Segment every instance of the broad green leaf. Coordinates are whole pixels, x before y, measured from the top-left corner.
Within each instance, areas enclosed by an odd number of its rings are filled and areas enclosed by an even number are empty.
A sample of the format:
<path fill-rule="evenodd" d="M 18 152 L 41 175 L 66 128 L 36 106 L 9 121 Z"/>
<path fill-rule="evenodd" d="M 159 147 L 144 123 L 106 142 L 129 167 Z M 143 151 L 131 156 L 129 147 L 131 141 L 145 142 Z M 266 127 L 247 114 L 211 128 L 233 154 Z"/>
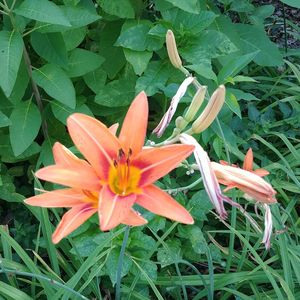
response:
<path fill-rule="evenodd" d="M 181 247 L 181 243 L 179 239 L 173 238 L 172 238 L 165 243 L 164 247 L 159 248 L 157 252 L 157 258 L 163 268 L 164 267 L 170 265 L 177 262 L 182 259 Z"/>
<path fill-rule="evenodd" d="M 0 81 L 0 85 L 5 95 L 9 97 L 12 91 L 15 84 L 20 64 L 22 58 L 23 48 L 23 42 L 22 37 L 19 32 L 14 31 L 0 31 L 0 64 L 1 72 Z"/>
<path fill-rule="evenodd" d="M 188 13 L 178 9 L 170 9 L 162 13 L 163 19 L 171 23 L 173 28 L 180 33 L 183 31 L 189 34 L 196 35 L 205 29 L 210 26 L 210 24 L 216 19 L 217 15 L 211 11 L 200 11 L 198 15 Z"/>
<path fill-rule="evenodd" d="M 144 75 L 139 78 L 138 79 L 136 83 L 136 88 L 135 88 L 137 93 L 144 90 L 148 96 L 151 96 L 155 94 L 158 90 L 163 89 L 168 79 L 171 74 L 171 68 L 169 64 L 164 64 L 160 62 L 152 62 L 150 63 L 149 63 Z"/>
<path fill-rule="evenodd" d="M 203 254 L 205 253 L 207 248 L 207 244 L 202 232 L 202 230 L 197 226 L 196 225 L 186 226 L 179 225 L 178 228 L 179 236 L 184 239 L 189 239 L 190 242 L 194 251 L 199 254 Z"/>
<path fill-rule="evenodd" d="M 239 118 L 243 118 L 241 116 L 241 112 L 240 107 L 238 103 L 237 99 L 234 94 L 230 93 L 227 92 L 226 95 L 225 101 L 228 106 L 232 112 L 234 112 Z"/>
<path fill-rule="evenodd" d="M 100 90 L 102 88 L 103 88 L 107 78 L 107 74 L 106 73 L 102 68 L 99 68 L 95 70 L 86 74 L 85 74 L 83 78 L 88 87 L 95 93 L 97 94 Z"/>
<path fill-rule="evenodd" d="M 71 109 L 68 107 L 57 102 L 53 101 L 52 101 L 51 105 L 52 111 L 55 117 L 62 123 L 66 125 L 66 121 L 68 117 L 72 114 L 76 112 L 81 113 L 92 116 L 93 118 L 93 114 L 89 108 L 86 104 L 78 104 L 75 109 Z"/>
<path fill-rule="evenodd" d="M 133 67 L 135 74 L 140 75 L 144 72 L 153 54 L 152 52 L 147 51 L 139 52 L 141 51 L 136 51 L 124 48 L 124 53 L 127 60 Z"/>
<path fill-rule="evenodd" d="M 234 94 L 237 99 L 240 100 L 244 100 L 248 101 L 255 100 L 259 100 L 256 96 L 250 93 L 247 93 L 243 91 L 238 89 L 228 88 L 225 90 L 229 93 L 230 93 Z"/>
<path fill-rule="evenodd" d="M 110 82 L 102 88 L 99 91 L 95 98 L 95 102 L 101 105 L 109 107 L 115 107 L 128 106 L 132 101 L 135 95 L 135 82 L 131 80 L 125 79 L 121 79 L 119 80 L 115 80 Z"/>
<path fill-rule="evenodd" d="M 147 261 L 140 262 L 140 265 L 145 272 L 149 277 L 150 279 L 155 281 L 157 278 L 157 265 L 153 262 L 149 260 Z M 135 266 L 132 267 L 134 268 L 131 268 L 130 272 L 137 275 L 141 273 L 140 272 L 139 269 Z M 144 275 L 145 274 L 141 274 L 140 276 L 141 279 L 146 281 L 147 280 Z M 148 296 L 146 299 L 150 299 Z"/>
<path fill-rule="evenodd" d="M 91 9 L 83 6 L 62 6 L 61 9 L 64 14 L 74 29 L 75 26 L 76 28 L 85 26 L 94 22 L 100 19 L 101 18 L 97 13 L 97 12 L 94 7 L 93 11 Z"/>
<path fill-rule="evenodd" d="M 113 15 L 122 18 L 134 18 L 135 12 L 132 3 L 128 0 L 100 0 L 102 1 L 98 1 L 103 11 L 111 15 Z"/>
<path fill-rule="evenodd" d="M 120 253 L 120 249 L 113 249 L 110 253 L 107 259 L 106 264 L 107 273 L 109 276 L 113 286 L 115 285 L 117 277 L 117 270 L 119 255 Z M 128 274 L 132 265 L 132 261 L 130 259 L 127 255 L 124 255 L 123 259 L 123 263 L 122 268 L 121 277 L 123 277 Z"/>
<path fill-rule="evenodd" d="M 72 82 L 61 68 L 55 65 L 51 64 L 47 64 L 41 68 L 33 71 L 33 78 L 37 84 L 45 90 L 48 95 L 65 105 L 69 106 L 69 107 L 74 109 L 76 105 L 75 90 Z"/>
<path fill-rule="evenodd" d="M 15 13 L 24 17 L 35 20 L 47 23 L 68 26 L 72 26 L 68 20 L 60 8 L 60 7 L 51 1 L 45 0 L 38 0 L 40 1 L 32 0 L 24 0 L 14 12 Z"/>
<path fill-rule="evenodd" d="M 272 5 L 263 5 L 255 8 L 255 10 L 249 15 L 249 19 L 250 19 L 252 24 L 257 25 L 263 25 L 265 21 L 266 18 L 270 17 L 274 13 L 275 7 Z"/>
<path fill-rule="evenodd" d="M 280 0 L 281 2 L 286 4 L 292 7 L 299 8 L 300 8 L 300 4 L 299 0 Z"/>
<path fill-rule="evenodd" d="M 212 67 L 210 63 L 200 63 L 202 64 L 191 65 L 187 65 L 186 67 L 191 70 L 195 71 L 197 74 L 205 78 L 213 80 L 215 82 L 217 82 L 217 77 L 213 70 L 212 71 Z"/>
<path fill-rule="evenodd" d="M 61 33 L 73 29 L 80 28 L 96 21 L 101 18 L 97 13 L 94 7 L 90 8 L 90 6 L 86 7 L 83 2 L 82 5 L 78 4 L 77 6 L 58 6 L 70 24 L 69 26 L 50 24 L 45 21 L 37 22 L 36 27 L 38 31 L 43 33 L 52 32 L 59 32 Z"/>
<path fill-rule="evenodd" d="M 65 69 L 67 70 L 67 74 L 71 77 L 76 77 L 81 76 L 90 72 L 98 68 L 103 63 L 105 59 L 97 54 L 93 52 L 86 50 L 78 48 L 75 48 L 71 53 L 69 59 L 68 67 Z"/>
<path fill-rule="evenodd" d="M 230 10 L 237 12 L 244 13 L 248 13 L 252 12 L 255 8 L 248 0 L 241 0 L 237 1 L 233 1 L 230 6 Z"/>
<path fill-rule="evenodd" d="M 203 189 L 194 194 L 188 203 L 188 209 L 191 209 L 193 216 L 196 220 L 203 221 L 207 220 L 206 216 L 212 208 L 213 207 L 211 202 L 205 190 Z"/>
<path fill-rule="evenodd" d="M 238 49 L 226 35 L 218 31 L 212 30 L 208 30 L 199 34 L 196 38 L 192 39 L 192 43 L 185 46 L 180 52 L 182 57 L 193 64 L 205 63 L 209 63 L 210 59 L 225 55 L 234 52 Z"/>
<path fill-rule="evenodd" d="M 108 22 L 101 32 L 99 33 L 101 37 L 101 42 L 99 46 L 99 52 L 105 59 L 105 60 L 102 66 L 105 71 L 110 79 L 114 78 L 118 72 L 122 69 L 126 62 L 122 48 L 118 47 L 114 45 L 118 37 L 119 37 L 121 28 L 123 23 L 119 21 L 115 22 Z"/>
<path fill-rule="evenodd" d="M 45 33 L 33 32 L 31 35 L 31 44 L 33 48 L 37 53 L 40 56 L 50 63 L 56 64 L 60 66 L 66 66 L 68 63 L 67 52 L 65 43 L 61 33 Z"/>
<path fill-rule="evenodd" d="M 4 114 L 0 111 L 0 128 L 2 127 L 6 127 L 12 124 L 11 123 L 11 122 L 9 118 Z"/>
<path fill-rule="evenodd" d="M 196 0 L 183 0 L 185 1 L 179 0 L 165 0 L 168 2 L 179 8 L 192 14 L 198 14 L 200 10 L 199 2 Z"/>
<path fill-rule="evenodd" d="M 18 72 L 16 80 L 17 84 L 15 84 L 11 93 L 8 99 L 13 103 L 15 104 L 20 101 L 21 101 L 26 91 L 29 81 L 29 77 L 27 68 L 25 64 L 24 60 L 21 60 L 20 66 Z"/>
<path fill-rule="evenodd" d="M 85 27 L 80 27 L 82 28 L 77 28 L 62 32 L 63 39 L 64 39 L 67 51 L 73 50 L 73 49 L 77 47 L 81 44 L 85 37 L 87 32 L 87 28 Z"/>
<path fill-rule="evenodd" d="M 264 30 L 261 26 L 257 26 L 245 24 L 235 24 L 235 27 L 240 36 L 239 42 L 236 45 L 246 53 L 259 51 L 259 53 L 255 56 L 254 61 L 258 64 L 264 66 L 277 66 L 282 64 L 283 60 L 282 55 L 276 45 L 270 41 Z"/>
<path fill-rule="evenodd" d="M 238 56 L 235 58 L 230 60 L 223 66 L 218 75 L 218 80 L 219 84 L 226 83 L 226 81 L 228 77 L 233 77 L 236 75 L 253 60 L 258 53 L 258 51 L 251 53 L 242 56 Z"/>
<path fill-rule="evenodd" d="M 147 50 L 150 51 L 154 51 L 158 50 L 163 46 L 164 40 L 148 34 L 151 28 L 151 22 L 145 22 L 142 24 L 138 24 L 127 29 L 122 32 L 117 41 L 115 45 L 137 51 L 143 51 Z"/>
<path fill-rule="evenodd" d="M 24 152 L 32 143 L 36 137 L 39 131 L 41 124 L 41 116 L 39 111 L 36 105 L 31 101 L 33 100 L 29 100 L 25 102 L 20 102 L 14 109 L 10 118 L 12 124 L 10 126 L 10 139 L 12 148 L 15 156 L 18 156 Z"/>

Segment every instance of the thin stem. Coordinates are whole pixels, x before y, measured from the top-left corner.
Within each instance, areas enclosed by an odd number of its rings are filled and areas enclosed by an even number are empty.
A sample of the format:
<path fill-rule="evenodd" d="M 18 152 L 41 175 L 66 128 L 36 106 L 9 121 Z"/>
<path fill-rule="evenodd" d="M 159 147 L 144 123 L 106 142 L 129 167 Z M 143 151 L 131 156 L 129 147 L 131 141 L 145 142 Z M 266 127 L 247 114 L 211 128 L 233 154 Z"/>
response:
<path fill-rule="evenodd" d="M 32 67 L 30 58 L 27 51 L 26 47 L 24 45 L 24 59 L 27 69 L 28 74 L 31 81 L 31 83 L 34 95 L 35 95 L 36 102 L 38 106 L 40 112 L 42 115 L 43 110 L 43 106 L 41 97 L 39 91 L 39 90 L 32 76 Z M 45 119 L 43 117 L 42 128 L 43 134 L 45 139 L 49 139 L 47 123 Z"/>
<path fill-rule="evenodd" d="M 173 189 L 167 189 L 163 191 L 165 191 L 169 193 L 177 193 L 183 191 L 188 190 L 194 187 L 200 183 L 201 181 L 202 183 L 202 178 L 200 178 L 198 179 L 189 185 L 184 187 L 181 187 Z"/>
<path fill-rule="evenodd" d="M 230 161 L 230 156 L 228 148 L 224 134 L 224 132 L 223 131 L 220 123 L 218 117 L 216 117 L 216 121 L 220 131 L 222 138 L 224 142 L 224 146 L 226 154 L 227 160 L 227 161 L 230 165 L 231 162 Z"/>
<path fill-rule="evenodd" d="M 282 3 L 283 7 L 283 17 L 284 21 L 283 23 L 284 31 L 284 35 L 285 49 L 285 53 L 287 53 L 287 46 L 288 48 L 287 39 L 287 34 L 286 19 L 285 9 L 285 5 L 286 4 Z"/>
<path fill-rule="evenodd" d="M 119 257 L 118 262 L 117 270 L 116 287 L 116 294 L 115 298 L 116 300 L 120 300 L 121 292 L 121 276 L 123 264 L 123 260 L 126 246 L 129 235 L 130 227 L 128 226 L 127 225 L 124 233 L 124 237 L 123 240 Z"/>
<path fill-rule="evenodd" d="M 8 17 L 9 14 L 2 10 L 0 10 L 0 13 L 4 15 L 7 15 Z"/>
<path fill-rule="evenodd" d="M 9 10 L 7 6 L 6 6 L 0 2 L 0 7 L 2 7 L 5 11 L 9 12 L 7 11 Z"/>
<path fill-rule="evenodd" d="M 13 10 L 16 3 L 16 0 L 13 0 L 13 2 L 10 8 L 11 12 Z"/>

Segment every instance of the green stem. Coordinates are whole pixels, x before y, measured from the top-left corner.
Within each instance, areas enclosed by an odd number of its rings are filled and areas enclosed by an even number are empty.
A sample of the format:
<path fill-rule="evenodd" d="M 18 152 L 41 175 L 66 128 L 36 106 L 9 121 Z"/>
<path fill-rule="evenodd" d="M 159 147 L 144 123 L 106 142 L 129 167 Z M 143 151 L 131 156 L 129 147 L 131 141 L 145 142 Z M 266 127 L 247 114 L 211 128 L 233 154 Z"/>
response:
<path fill-rule="evenodd" d="M 200 183 L 201 181 L 202 183 L 202 178 L 200 178 L 198 179 L 189 185 L 184 187 L 174 188 L 176 189 L 168 189 L 163 191 L 165 191 L 169 193 L 177 193 L 183 191 L 188 190 L 194 187 Z"/>
<path fill-rule="evenodd" d="M 123 260 L 126 246 L 129 235 L 130 227 L 128 226 L 127 225 L 124 233 L 124 237 L 123 240 L 119 257 L 118 261 L 117 272 L 117 276 L 116 281 L 117 279 L 116 286 L 116 293 L 115 298 L 116 300 L 120 300 L 121 292 L 121 276 L 123 264 Z"/>

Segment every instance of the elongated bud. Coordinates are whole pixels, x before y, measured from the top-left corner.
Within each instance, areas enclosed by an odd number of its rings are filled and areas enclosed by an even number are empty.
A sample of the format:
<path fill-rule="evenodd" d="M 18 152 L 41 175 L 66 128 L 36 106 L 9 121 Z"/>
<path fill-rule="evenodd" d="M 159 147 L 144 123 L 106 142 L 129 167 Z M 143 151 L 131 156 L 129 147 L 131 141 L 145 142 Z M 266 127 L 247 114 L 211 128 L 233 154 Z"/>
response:
<path fill-rule="evenodd" d="M 196 114 L 200 108 L 204 100 L 207 88 L 206 86 L 203 86 L 199 88 L 194 96 L 190 105 L 187 111 L 184 116 L 184 119 L 188 121 L 189 122 L 193 120 Z"/>
<path fill-rule="evenodd" d="M 170 30 L 168 30 L 166 34 L 166 42 L 168 55 L 170 60 L 172 64 L 175 68 L 179 68 L 182 66 L 182 62 L 178 53 L 176 42 L 173 32 Z"/>
<path fill-rule="evenodd" d="M 195 121 L 192 125 L 192 129 L 194 133 L 199 133 L 203 131 L 207 128 L 209 127 L 216 117 L 221 109 L 224 103 L 226 90 L 224 85 L 221 85 L 213 94 L 210 99 L 209 102 L 202 113 Z"/>

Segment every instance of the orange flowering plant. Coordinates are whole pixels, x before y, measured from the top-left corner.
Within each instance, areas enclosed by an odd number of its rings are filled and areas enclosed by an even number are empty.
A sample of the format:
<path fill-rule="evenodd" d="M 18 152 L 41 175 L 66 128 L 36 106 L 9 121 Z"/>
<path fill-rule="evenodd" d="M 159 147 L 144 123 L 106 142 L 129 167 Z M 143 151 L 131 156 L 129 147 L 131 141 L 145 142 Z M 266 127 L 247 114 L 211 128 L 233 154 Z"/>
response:
<path fill-rule="evenodd" d="M 71 208 L 63 217 L 52 236 L 53 243 L 57 243 L 77 228 L 95 213 L 99 216 L 100 229 L 104 231 L 109 230 L 122 223 L 133 226 L 143 225 L 148 222 L 133 207 L 135 203 L 155 213 L 185 224 L 193 224 L 193 219 L 189 212 L 164 191 L 153 185 L 154 182 L 171 171 L 183 160 L 193 152 L 195 146 L 177 144 L 153 148 L 143 147 L 146 133 L 148 114 L 148 104 L 146 94 L 142 91 L 132 103 L 128 111 L 118 137 L 116 135 L 117 125 L 109 128 L 99 121 L 91 117 L 81 114 L 74 114 L 69 117 L 67 122 L 70 135 L 74 143 L 87 160 L 80 159 L 73 154 L 65 147 L 59 143 L 54 144 L 53 151 L 55 165 L 46 167 L 36 172 L 37 178 L 70 187 L 66 189 L 56 190 L 44 193 L 25 200 L 25 204 L 44 207 L 62 207 Z"/>

